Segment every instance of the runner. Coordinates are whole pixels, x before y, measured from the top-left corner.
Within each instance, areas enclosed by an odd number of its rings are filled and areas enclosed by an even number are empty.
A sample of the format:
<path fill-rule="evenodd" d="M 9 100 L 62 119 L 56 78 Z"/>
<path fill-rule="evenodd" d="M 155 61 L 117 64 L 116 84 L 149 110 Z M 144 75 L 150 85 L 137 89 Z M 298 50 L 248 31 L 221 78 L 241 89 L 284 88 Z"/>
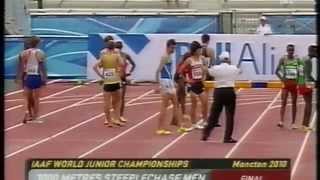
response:
<path fill-rule="evenodd" d="M 122 83 L 121 100 L 120 117 L 120 121 L 124 122 L 128 122 L 127 121 L 123 116 L 124 114 L 125 98 L 127 81 L 127 76 L 130 76 L 134 70 L 136 66 L 130 55 L 122 51 L 123 46 L 121 41 L 117 41 L 115 44 L 116 51 L 119 53 L 124 62 L 123 63 L 123 68 L 121 77 Z M 131 68 L 127 74 L 127 68 L 129 64 Z"/>
<path fill-rule="evenodd" d="M 308 49 L 308 56 L 304 57 L 301 62 L 300 60 L 299 63 L 299 69 L 298 67 L 299 72 L 298 83 L 299 87 L 298 88 L 299 94 L 303 95 L 303 96 L 305 103 L 304 115 L 301 129 L 306 132 L 314 130 L 309 126 L 311 116 L 312 108 L 312 95 L 313 97 L 312 83 L 316 81 L 314 77 L 312 77 L 312 66 L 313 66 L 312 62 L 313 58 L 317 58 L 317 46 L 315 45 L 310 45 Z"/>
<path fill-rule="evenodd" d="M 173 133 L 169 130 L 169 129 L 166 117 L 169 105 L 169 101 L 171 101 L 173 106 L 173 114 L 174 118 L 178 120 L 178 126 L 180 126 L 179 130 L 177 131 L 181 133 L 189 131 L 189 129 L 183 127 L 184 124 L 182 124 L 181 118 L 181 111 L 178 105 L 176 93 L 176 90 L 173 78 L 174 72 L 173 74 L 172 67 L 172 57 L 171 57 L 174 52 L 176 47 L 176 43 L 174 39 L 169 39 L 166 44 L 166 50 L 165 54 L 161 57 L 161 62 L 160 60 L 159 66 L 156 73 L 156 81 L 161 83 L 160 84 L 160 89 L 162 100 L 160 113 L 159 118 L 158 130 L 156 132 L 157 134 L 162 135 L 168 135 Z"/>
<path fill-rule="evenodd" d="M 177 93 L 178 103 L 181 107 L 182 112 L 184 115 L 186 111 L 185 110 L 186 91 L 186 86 L 188 74 L 190 70 L 191 69 L 185 68 L 183 72 L 179 73 L 178 70 L 175 74 L 175 79 L 174 77 L 176 84 L 177 82 Z M 179 70 L 184 62 L 191 56 L 189 52 L 188 52 L 184 54 L 176 69 Z"/>
<path fill-rule="evenodd" d="M 103 79 L 103 84 L 105 107 L 104 109 L 106 118 L 104 124 L 109 127 L 113 127 L 114 125 L 119 126 L 124 125 L 120 121 L 120 94 L 121 80 L 120 76 L 121 72 L 122 60 L 119 53 L 115 52 L 114 47 L 115 45 L 113 41 L 107 41 L 107 50 L 103 53 L 101 55 L 98 62 L 94 66 L 93 68 L 97 75 Z M 113 110 L 113 118 L 110 112 L 112 106 Z M 99 70 L 102 69 L 102 75 Z"/>
<path fill-rule="evenodd" d="M 293 44 L 289 44 L 288 46 L 287 44 L 287 55 L 284 55 L 280 60 L 278 65 L 276 69 L 276 74 L 280 80 L 281 80 L 284 85 L 282 89 L 281 100 L 282 100 L 280 112 L 280 120 L 277 126 L 281 128 L 283 127 L 284 117 L 286 109 L 288 95 L 289 93 L 291 94 L 292 102 L 292 123 L 291 127 L 292 129 L 296 129 L 298 128 L 296 124 L 295 125 L 296 118 L 297 96 L 297 87 L 298 69 L 298 65 L 299 57 L 298 56 L 294 54 L 294 46 Z"/>
<path fill-rule="evenodd" d="M 207 68 L 203 65 L 203 56 L 201 56 L 201 49 L 202 47 L 199 42 L 195 41 L 191 42 L 190 51 L 191 56 L 185 60 L 185 61 L 179 70 L 179 73 L 182 73 L 186 68 L 190 68 L 191 73 L 190 73 L 188 78 L 187 79 L 187 83 L 188 83 L 190 87 L 189 88 L 191 95 L 191 111 L 190 115 L 192 123 L 193 123 L 195 128 L 202 129 L 204 128 L 204 122 L 207 122 L 208 104 L 207 95 L 208 94 L 204 92 L 204 86 L 203 81 L 204 81 L 206 77 L 205 76 Z M 196 119 L 197 99 L 199 96 L 202 108 L 202 120 L 197 121 Z"/>
<path fill-rule="evenodd" d="M 209 68 L 215 64 L 215 54 L 213 49 L 209 47 L 210 40 L 210 36 L 207 34 L 203 34 L 201 38 L 202 44 L 202 55 L 204 58 L 204 64 L 206 68 Z M 209 97 L 210 91 L 212 91 L 210 87 L 205 87 L 205 90 L 204 88 L 207 98 L 208 96 L 207 101 L 208 101 L 207 104 L 209 104 Z M 207 70 L 206 77 L 206 81 L 213 81 L 214 79 L 214 77 L 209 74 Z M 202 119 L 201 121 L 203 126 L 204 126 L 208 123 Z"/>
<path fill-rule="evenodd" d="M 26 107 L 27 111 L 23 120 L 23 123 L 26 123 L 28 121 L 38 122 L 42 122 L 38 117 L 40 104 L 39 99 L 41 87 L 46 84 L 47 78 L 47 73 L 45 65 L 45 55 L 43 51 L 37 48 L 40 43 L 41 39 L 33 35 L 30 39 L 26 40 L 25 45 L 25 50 L 19 55 L 19 59 L 17 75 L 17 82 L 23 87 L 24 91 L 24 95 L 26 99 Z"/>

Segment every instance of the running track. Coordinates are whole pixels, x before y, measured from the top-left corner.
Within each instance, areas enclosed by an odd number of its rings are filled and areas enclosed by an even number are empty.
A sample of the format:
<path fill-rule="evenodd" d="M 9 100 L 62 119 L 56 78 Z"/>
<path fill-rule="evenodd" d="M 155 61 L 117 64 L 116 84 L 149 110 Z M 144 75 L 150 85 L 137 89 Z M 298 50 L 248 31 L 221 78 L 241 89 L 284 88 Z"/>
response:
<path fill-rule="evenodd" d="M 95 82 L 80 86 L 76 86 L 68 84 L 53 84 L 49 85 L 43 90 L 40 115 L 45 122 L 40 124 L 31 123 L 26 125 L 20 124 L 24 114 L 22 95 L 20 91 L 5 96 L 5 174 L 6 180 L 25 179 L 25 161 L 30 158 L 164 158 L 292 158 L 292 180 L 316 180 L 316 171 L 315 132 L 303 133 L 298 130 L 280 129 L 275 126 L 278 121 L 280 104 L 279 89 L 242 89 L 238 92 L 234 134 L 234 138 L 238 140 L 238 144 L 225 144 L 221 143 L 224 131 L 224 116 L 220 121 L 223 127 L 214 129 L 208 142 L 200 142 L 200 131 L 196 130 L 187 134 L 181 134 L 175 133 L 169 136 L 159 136 L 155 135 L 160 103 L 160 95 L 154 93 L 153 86 L 130 86 L 127 91 L 125 116 L 129 121 L 125 127 L 117 128 L 108 128 L 104 126 L 103 105 L 100 88 Z M 299 98 L 299 102 L 297 119 L 299 123 L 302 118 L 303 100 Z M 290 106 L 288 106 L 286 123 L 290 121 Z M 313 112 L 313 124 L 317 115 Z"/>

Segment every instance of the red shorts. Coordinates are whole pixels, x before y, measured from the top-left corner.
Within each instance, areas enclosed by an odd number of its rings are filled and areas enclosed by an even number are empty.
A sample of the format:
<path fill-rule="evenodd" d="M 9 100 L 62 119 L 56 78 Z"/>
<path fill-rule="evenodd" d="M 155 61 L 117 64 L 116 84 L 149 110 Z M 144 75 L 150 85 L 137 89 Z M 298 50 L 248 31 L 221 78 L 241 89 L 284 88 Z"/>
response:
<path fill-rule="evenodd" d="M 312 94 L 313 91 L 312 88 L 308 87 L 305 85 L 300 85 L 299 84 L 298 89 L 299 94 L 303 95 L 307 95 Z"/>
<path fill-rule="evenodd" d="M 283 82 L 284 86 L 283 89 L 285 89 L 289 91 L 291 93 L 297 94 L 297 84 L 296 80 L 286 80 Z"/>

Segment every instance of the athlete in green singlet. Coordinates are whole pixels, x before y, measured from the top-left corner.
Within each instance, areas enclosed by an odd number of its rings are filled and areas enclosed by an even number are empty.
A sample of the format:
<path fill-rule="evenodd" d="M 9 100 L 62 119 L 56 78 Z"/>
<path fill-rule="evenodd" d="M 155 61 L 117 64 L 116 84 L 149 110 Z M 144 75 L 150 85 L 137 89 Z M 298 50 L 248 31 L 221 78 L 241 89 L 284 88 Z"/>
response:
<path fill-rule="evenodd" d="M 284 117 L 285 112 L 286 108 L 287 100 L 289 93 L 291 94 L 292 102 L 292 123 L 291 128 L 293 129 L 297 129 L 297 127 L 295 123 L 296 118 L 297 98 L 297 85 L 298 71 L 298 67 L 299 57 L 294 54 L 294 46 L 293 44 L 289 44 L 288 46 L 287 44 L 287 55 L 283 56 L 280 60 L 276 70 L 276 74 L 280 80 L 281 80 L 284 85 L 282 89 L 281 100 L 282 100 L 281 104 L 280 115 L 280 120 L 278 124 L 278 127 L 283 127 Z"/>

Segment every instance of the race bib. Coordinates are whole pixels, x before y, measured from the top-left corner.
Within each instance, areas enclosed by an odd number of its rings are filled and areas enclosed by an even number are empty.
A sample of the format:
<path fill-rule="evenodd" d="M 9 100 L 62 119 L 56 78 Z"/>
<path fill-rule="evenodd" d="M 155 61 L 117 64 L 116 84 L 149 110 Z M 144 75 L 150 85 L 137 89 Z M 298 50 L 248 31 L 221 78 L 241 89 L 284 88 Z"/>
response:
<path fill-rule="evenodd" d="M 297 69 L 286 69 L 286 78 L 289 79 L 296 79 L 297 77 Z"/>
<path fill-rule="evenodd" d="M 193 67 L 192 70 L 192 75 L 193 79 L 202 79 L 202 71 L 201 66 L 195 66 L 197 67 Z"/>
<path fill-rule="evenodd" d="M 111 79 L 113 79 L 116 75 L 116 69 L 105 69 L 104 72 L 104 77 L 106 80 Z"/>
<path fill-rule="evenodd" d="M 29 66 L 27 69 L 27 74 L 31 74 L 36 75 L 38 74 L 38 66 L 36 65 L 32 65 L 34 66 Z"/>

